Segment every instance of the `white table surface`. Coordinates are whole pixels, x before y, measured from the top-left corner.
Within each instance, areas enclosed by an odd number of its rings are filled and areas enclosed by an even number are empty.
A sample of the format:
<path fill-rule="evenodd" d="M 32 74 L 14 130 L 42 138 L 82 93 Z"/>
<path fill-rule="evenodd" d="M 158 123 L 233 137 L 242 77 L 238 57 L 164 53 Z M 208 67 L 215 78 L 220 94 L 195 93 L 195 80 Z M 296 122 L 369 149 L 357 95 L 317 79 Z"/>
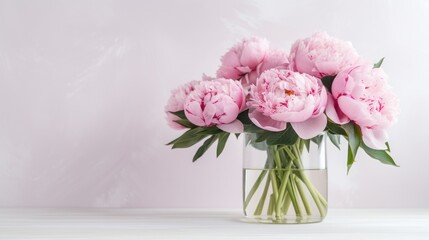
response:
<path fill-rule="evenodd" d="M 110 239 L 126 240 L 131 239 L 261 239 L 344 239 L 348 240 L 359 239 L 374 239 L 429 240 L 429 209 L 357 209 L 353 210 L 339 209 L 330 210 L 326 219 L 321 223 L 292 225 L 258 224 L 246 223 L 242 221 L 242 214 L 240 210 L 175 209 L 15 209 L 0 209 L 0 238 L 9 240 L 18 239 L 95 239 L 99 240 Z"/>

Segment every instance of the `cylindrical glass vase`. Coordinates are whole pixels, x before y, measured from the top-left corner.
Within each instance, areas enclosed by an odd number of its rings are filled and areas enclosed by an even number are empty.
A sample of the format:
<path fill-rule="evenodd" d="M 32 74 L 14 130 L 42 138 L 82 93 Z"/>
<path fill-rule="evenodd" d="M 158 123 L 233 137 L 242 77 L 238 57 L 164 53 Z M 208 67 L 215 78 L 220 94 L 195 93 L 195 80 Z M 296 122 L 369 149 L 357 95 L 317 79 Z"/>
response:
<path fill-rule="evenodd" d="M 243 158 L 243 207 L 246 220 L 263 223 L 308 223 L 321 222 L 325 217 L 327 213 L 327 174 L 326 151 L 326 134 L 324 133 L 310 140 L 299 139 L 291 145 L 269 145 L 262 137 L 252 133 L 245 134 L 245 142 Z"/>

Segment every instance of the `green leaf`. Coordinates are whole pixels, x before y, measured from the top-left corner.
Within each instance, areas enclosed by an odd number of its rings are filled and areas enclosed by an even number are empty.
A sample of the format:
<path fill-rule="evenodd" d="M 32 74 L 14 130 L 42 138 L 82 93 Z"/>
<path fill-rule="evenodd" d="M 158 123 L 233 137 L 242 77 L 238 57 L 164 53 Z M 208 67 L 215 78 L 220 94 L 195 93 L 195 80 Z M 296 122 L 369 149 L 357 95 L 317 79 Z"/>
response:
<path fill-rule="evenodd" d="M 238 139 L 240 135 L 240 133 L 235 133 L 236 139 Z"/>
<path fill-rule="evenodd" d="M 253 140 L 253 134 L 245 134 L 244 137 L 244 147 L 247 147 L 249 143 Z"/>
<path fill-rule="evenodd" d="M 390 152 L 391 151 L 390 146 L 388 142 L 386 142 L 386 144 L 387 150 L 385 151 Z"/>
<path fill-rule="evenodd" d="M 344 125 L 342 125 L 342 127 L 345 131 L 347 134 L 349 145 L 351 149 L 350 149 L 353 155 L 353 157 L 356 157 L 357 151 L 360 145 L 362 137 L 360 129 L 358 126 L 351 122 Z"/>
<path fill-rule="evenodd" d="M 179 124 L 184 127 L 189 128 L 193 128 L 197 127 L 196 125 L 192 124 L 189 120 L 185 119 L 178 119 L 180 120 L 175 120 L 173 121 Z"/>
<path fill-rule="evenodd" d="M 173 140 L 166 144 L 167 146 L 170 145 L 171 145 L 178 141 L 178 140 L 181 136 Z"/>
<path fill-rule="evenodd" d="M 179 137 L 168 143 L 167 145 L 173 145 L 172 149 L 173 148 L 185 148 L 193 145 L 207 136 L 206 134 L 201 134 L 204 130 L 204 128 L 200 127 L 199 127 L 188 130 Z"/>
<path fill-rule="evenodd" d="M 247 136 L 246 134 L 245 145 L 246 147 L 249 143 L 253 148 L 263 151 L 267 151 L 267 145 L 265 141 L 263 142 L 255 142 L 256 138 L 256 134 L 248 134 Z M 267 154 L 269 154 L 268 152 Z"/>
<path fill-rule="evenodd" d="M 202 132 L 201 132 L 202 134 L 213 135 L 224 132 L 215 126 L 211 126 L 213 127 L 204 127 Z"/>
<path fill-rule="evenodd" d="M 257 133 L 256 134 L 256 140 L 255 138 L 254 142 L 262 142 L 266 140 L 267 140 L 267 138 L 271 136 L 274 133 L 267 131 L 263 131 L 265 132 Z"/>
<path fill-rule="evenodd" d="M 298 136 L 292 127 L 288 124 L 288 125 L 287 129 L 281 132 L 270 132 L 270 136 L 268 137 L 266 141 L 268 145 L 292 145 L 297 141 L 298 137 Z"/>
<path fill-rule="evenodd" d="M 218 158 L 220 155 L 223 151 L 225 147 L 227 141 L 230 134 L 231 133 L 223 132 L 225 133 L 220 133 L 218 139 L 217 151 L 216 153 Z"/>
<path fill-rule="evenodd" d="M 193 162 L 194 162 L 202 156 L 210 147 L 216 140 L 218 137 L 217 135 L 213 135 L 203 143 L 203 144 L 197 151 L 193 158 Z"/>
<path fill-rule="evenodd" d="M 237 116 L 237 119 L 243 123 L 244 124 L 253 124 L 248 115 L 249 110 L 246 110 L 242 112 Z"/>
<path fill-rule="evenodd" d="M 337 135 L 347 136 L 347 133 L 345 131 L 340 125 L 330 121 L 328 121 L 327 126 L 328 131 L 333 134 L 339 134 Z"/>
<path fill-rule="evenodd" d="M 323 137 L 322 135 L 321 135 L 317 136 L 316 136 L 310 139 L 313 143 L 314 142 L 319 148 L 321 141 L 322 143 Z"/>
<path fill-rule="evenodd" d="M 354 156 L 351 148 L 349 144 L 348 148 L 348 152 L 347 167 L 347 174 L 348 174 L 352 166 L 355 161 L 355 154 Z"/>
<path fill-rule="evenodd" d="M 373 68 L 380 68 L 384 60 L 384 57 L 380 59 L 379 62 L 378 62 L 375 64 L 374 64 Z"/>
<path fill-rule="evenodd" d="M 310 140 L 309 139 L 305 140 L 303 139 L 300 141 L 303 141 L 306 148 L 308 152 L 310 152 L 310 148 L 311 144 L 310 146 Z"/>
<path fill-rule="evenodd" d="M 340 135 L 332 134 L 328 132 L 327 134 L 331 142 L 340 150 L 340 141 L 341 137 Z"/>
<path fill-rule="evenodd" d="M 182 111 L 173 112 L 169 112 L 172 114 L 180 118 L 180 119 L 184 119 L 187 120 L 184 110 L 180 110 Z"/>
<path fill-rule="evenodd" d="M 189 137 L 183 138 L 173 143 L 172 149 L 179 148 L 187 148 L 192 146 L 199 142 L 208 136 L 209 135 L 196 135 L 193 137 Z"/>
<path fill-rule="evenodd" d="M 194 128 L 196 129 L 191 129 L 187 131 L 183 134 L 177 138 L 166 144 L 167 145 L 171 145 L 178 141 L 179 141 L 192 135 L 196 132 L 199 131 L 199 132 L 203 130 L 202 128 Z M 189 132 L 192 132 L 190 135 Z"/>
<path fill-rule="evenodd" d="M 187 131 L 181 136 L 168 144 L 166 145 L 170 145 L 173 144 L 172 148 L 186 148 L 192 146 L 200 141 L 205 138 L 211 135 L 215 135 L 224 132 L 215 126 L 212 127 L 196 127 L 191 129 Z"/>
<path fill-rule="evenodd" d="M 329 92 L 331 93 L 332 84 L 336 76 L 324 76 L 326 77 L 322 77 L 321 80 L 323 84 L 326 88 L 328 91 Z"/>
<path fill-rule="evenodd" d="M 378 160 L 383 163 L 389 165 L 395 166 L 399 167 L 398 166 L 394 161 L 392 157 L 388 154 L 386 150 L 377 150 L 370 148 L 363 143 L 362 142 L 361 147 L 370 157 L 371 157 Z"/>
<path fill-rule="evenodd" d="M 253 133 L 260 133 L 266 131 L 262 129 L 253 124 L 245 124 L 244 127 L 244 132 Z"/>
<path fill-rule="evenodd" d="M 188 136 L 192 136 L 196 134 L 200 134 L 202 133 L 207 129 L 204 127 L 196 127 L 198 128 L 194 128 L 187 131 L 186 131 L 183 135 L 190 137 Z"/>

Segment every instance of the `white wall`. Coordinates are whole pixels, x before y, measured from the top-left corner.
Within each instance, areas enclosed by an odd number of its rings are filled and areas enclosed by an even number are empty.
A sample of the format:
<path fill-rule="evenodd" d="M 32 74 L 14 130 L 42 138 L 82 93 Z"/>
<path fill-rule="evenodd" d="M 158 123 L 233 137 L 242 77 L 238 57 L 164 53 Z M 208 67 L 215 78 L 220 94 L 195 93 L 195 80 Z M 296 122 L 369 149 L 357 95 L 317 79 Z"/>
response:
<path fill-rule="evenodd" d="M 195 164 L 190 161 L 196 148 L 172 151 L 164 144 L 180 133 L 166 127 L 163 110 L 171 89 L 187 81 L 199 78 L 203 72 L 213 75 L 219 64 L 219 57 L 236 41 L 245 36 L 256 35 L 267 37 L 274 46 L 288 48 L 295 39 L 305 37 L 316 31 L 325 30 L 332 35 L 352 41 L 359 53 L 375 61 L 385 56 L 385 70 L 391 77 L 391 82 L 401 101 L 401 113 L 399 123 L 391 130 L 391 148 L 400 168 L 385 166 L 361 154 L 350 174 L 346 176 L 346 151 L 338 152 L 331 145 L 329 151 L 329 198 L 332 207 L 429 207 L 429 176 L 428 137 L 429 108 L 427 99 L 429 86 L 429 1 L 371 0 L 338 1 L 333 0 L 267 1 L 233 0 L 211 1 L 8 1 L 0 0 L 0 206 L 40 206 L 47 207 L 68 206 L 93 207 L 241 207 L 241 141 L 230 141 L 222 157 L 216 160 L 213 150 Z"/>

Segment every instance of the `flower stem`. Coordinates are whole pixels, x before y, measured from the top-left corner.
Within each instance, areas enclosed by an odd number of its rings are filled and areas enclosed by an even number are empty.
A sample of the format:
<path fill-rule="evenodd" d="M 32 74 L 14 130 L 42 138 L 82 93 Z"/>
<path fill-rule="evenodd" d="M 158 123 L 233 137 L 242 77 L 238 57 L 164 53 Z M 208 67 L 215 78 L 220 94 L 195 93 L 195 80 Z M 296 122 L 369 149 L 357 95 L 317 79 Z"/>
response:
<path fill-rule="evenodd" d="M 326 215 L 326 211 L 324 206 L 322 204 L 319 198 L 319 195 L 315 192 L 317 192 L 314 188 L 310 181 L 308 179 L 305 174 L 301 173 L 301 176 L 304 183 L 307 187 L 315 202 L 322 217 L 323 217 Z"/>
<path fill-rule="evenodd" d="M 262 213 L 266 198 L 270 184 L 270 178 L 267 177 L 266 182 L 264 189 L 264 190 L 256 208 L 254 214 L 256 216 L 260 216 Z"/>
<path fill-rule="evenodd" d="M 267 170 L 263 170 L 257 179 L 255 183 L 248 194 L 245 200 L 244 207 L 244 209 L 247 209 L 247 207 L 250 202 L 250 201 L 255 193 L 258 189 L 263 179 L 267 173 Z"/>
<path fill-rule="evenodd" d="M 246 214 L 253 210 L 253 216 L 264 219 L 263 214 L 266 210 L 267 215 L 265 219 L 270 219 L 274 222 L 294 221 L 299 222 L 308 219 L 303 216 L 310 216 L 319 212 L 322 218 L 326 215 L 327 201 L 310 180 L 311 175 L 307 175 L 307 171 L 303 168 L 304 140 L 298 139 L 296 143 L 292 145 L 273 145 L 267 146 L 267 160 L 264 167 L 260 172 L 255 181 L 250 191 L 246 192 L 244 206 Z M 294 214 L 290 212 L 291 204 L 294 210 Z M 252 209 L 246 209 L 250 206 L 256 206 Z M 256 195 L 260 199 L 254 199 Z M 295 218 L 291 214 L 297 215 Z"/>
<path fill-rule="evenodd" d="M 281 209 L 285 192 L 286 191 L 286 187 L 288 184 L 288 182 L 291 171 L 290 167 L 291 167 L 292 162 L 291 160 L 288 164 L 287 169 L 284 173 L 282 178 L 281 180 L 281 184 L 279 190 L 279 195 L 277 199 L 277 203 L 276 208 L 277 213 L 281 213 L 282 212 Z"/>
<path fill-rule="evenodd" d="M 311 208 L 305 194 L 300 181 L 298 177 L 294 176 L 293 177 L 294 181 L 299 193 L 301 198 L 306 211 L 307 215 L 311 215 L 312 213 Z"/>
<path fill-rule="evenodd" d="M 293 147 L 293 149 L 294 151 L 297 157 L 297 158 L 294 162 L 297 166 L 299 170 L 299 172 L 301 179 L 307 187 L 309 191 L 313 198 L 313 199 L 317 206 L 321 216 L 323 217 L 326 215 L 326 211 L 319 198 L 319 194 L 320 195 L 309 180 L 303 170 L 300 157 L 299 150 L 295 144 Z"/>
<path fill-rule="evenodd" d="M 279 196 L 278 187 L 275 171 L 276 170 L 269 170 L 270 174 L 272 187 L 274 199 L 278 199 Z M 276 215 L 277 217 L 277 212 Z"/>
<path fill-rule="evenodd" d="M 317 193 L 322 204 L 326 207 L 328 206 L 327 200 L 319 193 L 321 192 L 317 192 Z"/>
<path fill-rule="evenodd" d="M 290 206 L 291 202 L 291 198 L 289 193 L 286 193 L 286 195 L 283 207 L 283 214 L 286 215 Z"/>
<path fill-rule="evenodd" d="M 301 215 L 302 217 L 301 209 L 297 200 L 297 198 L 296 191 L 293 189 L 292 184 L 288 184 L 287 186 L 288 192 L 290 196 L 296 215 L 300 217 Z"/>
<path fill-rule="evenodd" d="M 274 194 L 271 194 L 270 196 L 269 205 L 267 211 L 267 215 L 270 216 L 273 214 L 274 206 L 275 199 Z"/>

